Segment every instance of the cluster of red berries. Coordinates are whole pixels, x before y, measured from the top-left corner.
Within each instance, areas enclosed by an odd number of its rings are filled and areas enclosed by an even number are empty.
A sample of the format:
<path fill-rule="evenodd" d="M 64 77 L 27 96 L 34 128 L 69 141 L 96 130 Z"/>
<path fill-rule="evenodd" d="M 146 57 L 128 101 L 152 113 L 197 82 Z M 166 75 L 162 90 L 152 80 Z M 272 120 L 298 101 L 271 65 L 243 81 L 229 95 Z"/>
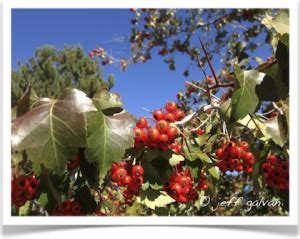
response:
<path fill-rule="evenodd" d="M 220 161 L 218 163 L 218 167 L 219 167 L 221 171 L 225 172 L 226 171 L 236 171 L 241 172 L 243 171 L 249 174 L 253 173 L 253 169 L 252 167 L 255 162 L 254 154 L 250 151 L 248 151 L 249 145 L 247 142 L 229 141 L 224 145 L 216 150 L 216 155 Z"/>
<path fill-rule="evenodd" d="M 155 127 L 149 126 L 147 120 L 143 117 L 139 119 L 134 130 L 135 148 L 148 147 L 152 149 L 157 148 L 161 150 L 165 151 L 169 149 L 173 150 L 175 153 L 179 154 L 181 151 L 181 147 L 175 140 L 179 135 L 179 131 L 177 127 L 171 125 L 169 124 L 176 121 L 180 121 L 184 119 L 185 115 L 184 111 L 177 109 L 177 104 L 173 101 L 169 101 L 165 106 L 165 111 L 158 109 L 153 112 L 153 117 L 155 121 Z"/>
<path fill-rule="evenodd" d="M 20 176 L 15 179 L 11 182 L 12 202 L 13 205 L 18 208 L 24 205 L 28 200 L 32 200 L 36 195 L 36 191 L 39 184 L 39 180 L 33 175 L 29 176 Z"/>
<path fill-rule="evenodd" d="M 283 190 L 281 189 L 285 190 L 289 189 L 289 165 L 287 161 L 279 161 L 278 157 L 275 155 L 270 154 L 272 155 L 267 156 L 267 162 L 263 163 L 262 166 L 262 170 L 264 171 L 265 175 L 265 180 L 267 185 L 276 189 Z"/>
<path fill-rule="evenodd" d="M 11 183 L 11 196 L 13 205 L 18 208 L 24 206 L 26 202 L 31 200 L 36 196 L 36 192 L 37 188 L 40 183 L 40 181 L 33 175 L 29 176 L 21 176 L 17 178 L 14 179 Z"/>
<path fill-rule="evenodd" d="M 68 161 L 68 165 L 67 165 L 69 170 L 71 170 L 79 166 L 80 160 L 80 155 L 78 154 L 76 154 L 73 158 Z"/>
<path fill-rule="evenodd" d="M 54 216 L 80 216 L 84 214 L 81 212 L 82 206 L 81 208 L 81 204 L 78 203 L 70 200 L 66 200 L 64 201 L 54 209 L 51 215 Z"/>
<path fill-rule="evenodd" d="M 163 188 L 168 194 L 170 196 L 178 202 L 181 203 L 187 203 L 191 201 L 195 201 L 198 197 L 198 195 L 196 191 L 193 187 L 194 181 L 188 169 L 185 170 L 180 172 L 175 172 L 170 176 L 169 181 L 164 184 L 164 188 Z"/>
<path fill-rule="evenodd" d="M 112 164 L 111 173 L 111 180 L 121 187 L 126 187 L 123 192 L 123 196 L 125 197 L 126 204 L 132 204 L 133 202 L 132 200 L 133 196 L 138 196 L 139 194 L 139 190 L 142 185 L 144 181 L 143 177 L 144 171 L 143 167 L 141 165 L 137 165 L 131 166 L 133 165 L 129 162 L 120 162 L 119 164 L 115 163 Z"/>
<path fill-rule="evenodd" d="M 201 170 L 200 173 L 198 181 L 198 185 L 197 185 L 196 189 L 201 190 L 207 190 L 209 187 L 206 181 L 205 174 L 203 170 Z"/>

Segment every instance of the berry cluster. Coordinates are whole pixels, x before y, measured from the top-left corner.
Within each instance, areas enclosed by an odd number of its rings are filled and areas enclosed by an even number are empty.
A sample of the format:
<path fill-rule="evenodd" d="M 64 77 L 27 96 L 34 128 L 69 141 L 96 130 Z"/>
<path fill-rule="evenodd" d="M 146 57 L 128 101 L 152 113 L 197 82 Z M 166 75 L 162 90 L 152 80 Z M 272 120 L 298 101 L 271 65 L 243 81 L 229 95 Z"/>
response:
<path fill-rule="evenodd" d="M 143 177 L 144 171 L 143 167 L 140 165 L 136 165 L 132 166 L 130 162 L 120 162 L 119 164 L 115 163 L 112 164 L 111 173 L 111 180 L 121 187 L 126 187 L 123 192 L 123 196 L 125 197 L 126 204 L 132 204 L 132 200 L 133 196 L 138 196 L 139 194 L 139 190 L 142 185 L 144 181 Z"/>
<path fill-rule="evenodd" d="M 181 146 L 174 140 L 179 136 L 179 132 L 178 128 L 169 124 L 177 121 L 181 121 L 185 117 L 185 113 L 182 110 L 178 109 L 176 103 L 170 100 L 165 106 L 165 111 L 158 109 L 153 112 L 153 117 L 155 121 L 155 127 L 149 126 L 147 120 L 143 117 L 139 119 L 134 130 L 135 148 L 148 147 L 152 149 L 157 148 L 161 150 L 165 151 L 169 149 L 173 150 L 175 153 L 179 154 L 181 151 Z"/>
<path fill-rule="evenodd" d="M 185 170 L 180 172 L 175 172 L 170 176 L 169 181 L 164 184 L 164 190 L 174 199 L 178 202 L 181 203 L 186 203 L 190 201 L 195 201 L 198 197 L 198 195 L 193 186 L 194 181 L 188 169 Z"/>
<path fill-rule="evenodd" d="M 267 156 L 267 162 L 263 163 L 262 165 L 262 169 L 265 174 L 265 180 L 267 185 L 276 189 L 282 190 L 282 189 L 286 190 L 289 189 L 289 165 L 287 161 L 279 161 L 278 157 L 275 155 L 270 154 L 272 155 Z"/>
<path fill-rule="evenodd" d="M 36 176 L 32 175 L 30 176 L 20 176 L 12 181 L 11 184 L 12 200 L 12 204 L 16 207 L 18 208 L 24 205 L 28 200 L 32 200 L 36 195 L 36 191 L 39 184 L 39 180 L 34 177 Z"/>
<path fill-rule="evenodd" d="M 79 154 L 76 154 L 73 158 L 68 161 L 68 165 L 67 165 L 69 170 L 71 170 L 79 166 L 80 161 L 80 157 Z"/>
<path fill-rule="evenodd" d="M 80 204 L 76 202 L 69 200 L 65 200 L 53 210 L 52 215 L 53 216 L 79 216 L 84 214 L 81 212 L 81 208 L 82 208 Z"/>
<path fill-rule="evenodd" d="M 243 171 L 249 174 L 253 173 L 253 169 L 252 167 L 255 162 L 254 154 L 250 151 L 248 151 L 249 145 L 247 142 L 229 141 L 224 145 L 216 150 L 216 155 L 219 160 L 218 165 L 221 171 L 225 172 L 228 171 L 233 171 L 235 170 L 239 172 Z"/>
<path fill-rule="evenodd" d="M 205 174 L 203 170 L 201 170 L 199 174 L 198 184 L 196 188 L 196 189 L 201 190 L 207 190 L 209 187 L 206 181 Z"/>

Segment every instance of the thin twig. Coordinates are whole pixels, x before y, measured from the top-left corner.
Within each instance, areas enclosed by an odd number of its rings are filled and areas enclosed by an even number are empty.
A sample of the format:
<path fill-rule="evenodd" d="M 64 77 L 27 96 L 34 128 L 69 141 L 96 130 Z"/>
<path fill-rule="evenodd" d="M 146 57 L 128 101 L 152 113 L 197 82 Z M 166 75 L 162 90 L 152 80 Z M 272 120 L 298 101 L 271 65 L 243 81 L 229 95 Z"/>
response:
<path fill-rule="evenodd" d="M 201 45 L 202 48 L 205 54 L 205 56 L 211 70 L 215 80 L 215 84 L 218 85 L 219 85 L 219 80 L 217 76 L 210 60 L 207 52 L 202 41 L 200 37 L 199 38 Z"/>

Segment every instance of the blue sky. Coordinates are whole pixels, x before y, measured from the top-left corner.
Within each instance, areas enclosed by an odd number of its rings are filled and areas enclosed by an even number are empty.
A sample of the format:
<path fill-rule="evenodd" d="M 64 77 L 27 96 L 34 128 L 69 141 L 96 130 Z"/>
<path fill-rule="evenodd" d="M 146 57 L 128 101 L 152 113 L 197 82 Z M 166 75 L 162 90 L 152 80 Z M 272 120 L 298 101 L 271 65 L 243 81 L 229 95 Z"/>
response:
<path fill-rule="evenodd" d="M 104 47 L 116 55 L 128 55 L 129 43 L 119 43 L 111 41 L 115 37 L 129 36 L 131 27 L 130 21 L 134 15 L 127 9 L 82 9 L 74 10 L 66 9 L 62 10 L 52 9 L 37 9 L 33 10 L 27 9 L 18 9 L 13 11 L 12 20 L 12 67 L 16 69 L 18 60 L 24 62 L 35 54 L 35 49 L 46 44 L 52 45 L 58 48 L 63 48 L 64 45 L 75 45 L 80 44 L 87 53 L 96 46 Z M 143 107 L 153 110 L 162 107 L 169 100 L 176 100 L 176 93 L 180 90 L 184 88 L 184 81 L 194 79 L 198 80 L 203 79 L 202 73 L 197 69 L 192 69 L 188 78 L 185 78 L 182 74 L 183 70 L 189 63 L 188 59 L 180 55 L 177 58 L 179 68 L 175 71 L 170 71 L 160 56 L 153 54 L 152 60 L 144 64 L 141 63 L 129 66 L 128 70 L 124 72 L 120 71 L 119 67 L 112 66 L 104 67 L 103 72 L 105 79 L 112 73 L 115 77 L 115 85 L 112 91 L 120 93 L 122 99 L 125 104 L 125 109 L 137 116 L 148 115 L 142 109 Z M 266 49 L 256 54 L 266 59 L 269 53 Z M 216 58 L 214 64 L 217 69 L 221 65 Z"/>

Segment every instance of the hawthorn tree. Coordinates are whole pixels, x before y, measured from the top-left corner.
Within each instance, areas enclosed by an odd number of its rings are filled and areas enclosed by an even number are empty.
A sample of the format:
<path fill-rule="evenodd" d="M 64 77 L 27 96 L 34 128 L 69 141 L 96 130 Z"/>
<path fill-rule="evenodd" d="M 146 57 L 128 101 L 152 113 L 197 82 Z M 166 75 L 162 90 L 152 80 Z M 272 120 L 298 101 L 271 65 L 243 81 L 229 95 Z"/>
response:
<path fill-rule="evenodd" d="M 171 50 L 177 44 L 174 51 L 186 52 L 204 75 L 203 81 L 187 81 L 184 91 L 178 94 L 177 102 L 169 101 L 159 109 L 152 109 L 148 116 L 137 119 L 124 109 L 120 96 L 105 89 L 99 90 L 90 98 L 83 91 L 68 88 L 63 90 L 59 96 L 54 98 L 37 98 L 33 88 L 28 88 L 17 105 L 21 114 L 12 122 L 12 215 L 96 215 L 100 216 L 109 215 L 199 215 L 288 215 L 289 211 L 289 65 L 289 36 L 288 13 L 284 10 L 273 11 L 265 10 L 189 10 L 191 22 L 176 14 L 176 10 L 148 9 L 132 9 L 138 18 L 131 22 L 136 25 L 140 20 L 146 22 L 143 27 L 152 30 L 147 37 L 133 30 L 132 44 L 137 46 L 131 59 L 117 61 L 124 67 L 133 62 L 137 53 L 146 47 L 145 55 L 139 55 L 139 59 L 145 59 L 157 46 L 164 47 L 166 54 L 172 53 L 162 41 L 172 41 Z M 189 28 L 201 31 L 207 27 L 215 27 L 218 35 L 227 24 L 241 23 L 241 19 L 248 20 L 244 34 L 238 42 L 242 42 L 251 28 L 266 32 L 274 55 L 267 61 L 254 66 L 252 61 L 238 61 L 236 53 L 228 57 L 221 72 L 217 73 L 212 60 L 218 50 L 212 50 L 208 32 L 207 37 L 196 35 L 197 54 L 192 55 L 190 42 L 184 46 L 175 37 L 180 28 L 188 37 Z M 89 55 L 94 58 L 99 55 L 104 66 L 115 61 L 101 48 L 95 48 Z M 258 204 L 249 210 L 248 200 L 254 202 L 260 200 L 278 202 L 276 207 Z M 218 207 L 220 202 L 235 198 L 240 198 L 234 206 Z M 249 39 L 244 47 L 246 53 L 252 43 Z M 221 52 L 229 44 L 216 46 Z M 208 205 L 204 196 L 210 198 Z M 203 23 L 202 19 L 208 20 L 208 24 Z M 225 68 L 226 74 L 221 73 Z"/>
<path fill-rule="evenodd" d="M 101 70 L 97 62 L 90 59 L 84 52 L 81 46 L 76 46 L 72 47 L 67 45 L 61 50 L 51 46 L 46 45 L 36 49 L 35 56 L 34 56 L 24 63 L 18 62 L 18 69 L 14 69 L 12 72 L 12 107 L 16 106 L 18 101 L 24 93 L 28 85 L 31 85 L 37 94 L 41 97 L 57 97 L 65 87 L 74 87 L 85 91 L 91 98 L 99 88 L 103 87 L 112 88 L 114 81 L 113 76 L 109 77 L 108 81 L 104 81 Z"/>

